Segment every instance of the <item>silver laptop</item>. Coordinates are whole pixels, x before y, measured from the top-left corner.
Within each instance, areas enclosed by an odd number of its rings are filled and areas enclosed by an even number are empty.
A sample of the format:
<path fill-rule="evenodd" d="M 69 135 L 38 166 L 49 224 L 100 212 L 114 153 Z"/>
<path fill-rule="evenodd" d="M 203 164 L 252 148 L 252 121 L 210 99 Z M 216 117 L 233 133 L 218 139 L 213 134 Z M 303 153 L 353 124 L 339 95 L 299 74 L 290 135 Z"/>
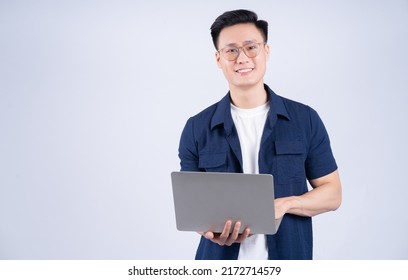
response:
<path fill-rule="evenodd" d="M 241 220 L 241 233 L 247 226 L 251 229 L 251 234 L 274 234 L 277 232 L 281 219 L 275 221 L 274 196 L 274 189 L 273 176 L 268 174 L 216 173 L 218 172 L 191 172 L 181 171 L 171 173 L 171 174 L 177 229 L 181 231 L 203 231 L 222 232 L 226 221 L 231 220 L 234 222 Z"/>

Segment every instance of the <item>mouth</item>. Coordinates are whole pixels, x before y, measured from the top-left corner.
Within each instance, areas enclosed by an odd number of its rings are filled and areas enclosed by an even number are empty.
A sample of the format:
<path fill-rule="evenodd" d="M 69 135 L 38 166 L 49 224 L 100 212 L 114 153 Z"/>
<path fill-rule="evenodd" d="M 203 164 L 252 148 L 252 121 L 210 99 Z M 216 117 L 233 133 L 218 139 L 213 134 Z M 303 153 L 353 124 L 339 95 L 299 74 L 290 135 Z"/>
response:
<path fill-rule="evenodd" d="M 254 70 L 254 68 L 245 68 L 241 69 L 235 70 L 236 73 L 248 73 Z"/>

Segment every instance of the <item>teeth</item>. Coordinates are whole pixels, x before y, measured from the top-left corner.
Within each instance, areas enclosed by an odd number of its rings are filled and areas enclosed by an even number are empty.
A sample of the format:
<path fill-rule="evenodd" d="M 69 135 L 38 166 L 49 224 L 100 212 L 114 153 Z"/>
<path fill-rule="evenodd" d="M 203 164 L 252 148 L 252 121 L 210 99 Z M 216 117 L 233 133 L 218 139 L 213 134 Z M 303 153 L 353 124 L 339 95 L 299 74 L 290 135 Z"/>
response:
<path fill-rule="evenodd" d="M 240 69 L 235 72 L 241 73 L 245 73 L 249 72 L 253 70 L 254 69 L 251 68 L 247 69 Z"/>

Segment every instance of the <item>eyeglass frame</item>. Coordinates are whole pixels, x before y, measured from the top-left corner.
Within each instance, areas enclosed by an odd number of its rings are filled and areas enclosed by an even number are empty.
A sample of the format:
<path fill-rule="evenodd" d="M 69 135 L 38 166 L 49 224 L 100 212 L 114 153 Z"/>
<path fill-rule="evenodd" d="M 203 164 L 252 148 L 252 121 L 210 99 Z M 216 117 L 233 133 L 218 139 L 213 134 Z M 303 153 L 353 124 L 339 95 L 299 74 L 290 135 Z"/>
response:
<path fill-rule="evenodd" d="M 244 46 L 238 47 L 227 46 L 221 49 L 217 50 L 217 51 L 221 57 L 222 56 L 223 50 L 227 48 L 238 49 L 238 52 L 235 58 L 230 60 L 226 58 L 226 60 L 230 61 L 234 61 L 235 60 L 240 56 L 241 52 L 245 52 L 244 53 L 248 58 L 253 58 L 258 56 L 260 52 L 260 49 L 256 55 L 251 57 L 247 55 L 246 51 L 245 51 L 245 47 L 248 45 L 255 44 L 259 46 L 262 44 L 265 46 L 268 43 L 264 42 L 259 43 L 255 42 L 247 42 L 249 43 L 242 45 Z"/>

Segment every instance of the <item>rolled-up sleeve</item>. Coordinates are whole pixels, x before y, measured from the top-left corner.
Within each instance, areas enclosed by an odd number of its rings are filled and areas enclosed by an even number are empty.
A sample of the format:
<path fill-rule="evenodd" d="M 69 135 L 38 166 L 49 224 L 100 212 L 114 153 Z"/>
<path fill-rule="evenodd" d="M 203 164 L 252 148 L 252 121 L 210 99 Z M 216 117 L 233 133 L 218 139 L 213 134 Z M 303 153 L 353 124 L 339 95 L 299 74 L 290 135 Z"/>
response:
<path fill-rule="evenodd" d="M 309 108 L 310 126 L 310 139 L 308 153 L 305 164 L 306 175 L 309 180 L 316 179 L 329 174 L 336 170 L 337 170 L 337 165 L 331 149 L 329 136 L 323 123 L 317 112 L 311 108 Z"/>
<path fill-rule="evenodd" d="M 180 161 L 181 171 L 199 171 L 198 162 L 199 162 L 198 151 L 196 141 L 194 135 L 194 129 L 193 120 L 191 117 L 187 122 L 182 132 L 179 147 L 179 155 Z"/>

